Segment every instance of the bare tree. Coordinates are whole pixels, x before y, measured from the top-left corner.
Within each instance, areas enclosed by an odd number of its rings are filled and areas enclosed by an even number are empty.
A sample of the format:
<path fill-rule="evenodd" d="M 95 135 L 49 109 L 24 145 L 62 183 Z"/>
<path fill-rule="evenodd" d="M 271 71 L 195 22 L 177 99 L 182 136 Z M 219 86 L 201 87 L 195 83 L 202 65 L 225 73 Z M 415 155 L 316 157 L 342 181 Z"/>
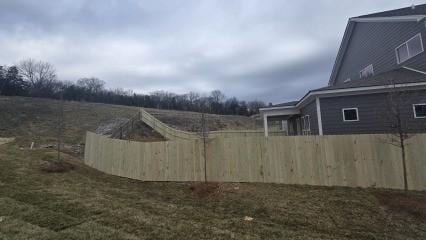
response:
<path fill-rule="evenodd" d="M 265 107 L 265 103 L 261 101 L 257 100 L 252 101 L 248 102 L 248 107 L 251 114 L 255 114 L 259 113 L 259 109 Z"/>
<path fill-rule="evenodd" d="M 213 90 L 211 93 L 211 97 L 213 101 L 213 102 L 217 103 L 221 103 L 226 98 L 224 94 L 219 90 Z"/>
<path fill-rule="evenodd" d="M 94 77 L 90 77 L 92 78 L 82 78 L 77 81 L 77 85 L 85 89 L 90 93 L 95 95 L 99 93 L 104 90 L 105 83 L 104 81 Z"/>
<path fill-rule="evenodd" d="M 60 155 L 61 151 L 61 147 L 63 143 L 63 139 L 64 123 L 64 107 L 63 92 L 61 92 L 60 95 L 60 99 L 58 115 L 57 124 L 57 160 L 58 162 L 61 160 Z"/>
<path fill-rule="evenodd" d="M 49 90 L 53 90 L 52 86 L 56 81 L 57 77 L 56 75 L 56 71 L 53 65 L 47 62 L 37 61 L 31 58 L 26 60 L 21 61 L 18 66 L 20 73 L 25 81 L 29 83 L 34 95 L 39 95 L 43 93 L 43 91 Z"/>
<path fill-rule="evenodd" d="M 406 145 L 407 140 L 415 135 L 414 130 L 413 132 L 408 121 L 407 112 L 407 107 L 411 105 L 412 100 L 414 92 L 395 88 L 396 84 L 392 82 L 393 88 L 387 94 L 385 102 L 386 112 L 384 121 L 388 126 L 391 131 L 389 137 L 384 141 L 387 143 L 395 146 L 401 149 L 401 157 L 403 172 L 404 190 L 407 191 L 408 189 L 407 173 L 406 154 Z"/>
<path fill-rule="evenodd" d="M 200 95 L 198 93 L 194 92 L 193 93 L 192 91 L 188 93 L 188 100 L 189 100 L 191 104 L 195 104 L 195 103 L 200 97 Z"/>

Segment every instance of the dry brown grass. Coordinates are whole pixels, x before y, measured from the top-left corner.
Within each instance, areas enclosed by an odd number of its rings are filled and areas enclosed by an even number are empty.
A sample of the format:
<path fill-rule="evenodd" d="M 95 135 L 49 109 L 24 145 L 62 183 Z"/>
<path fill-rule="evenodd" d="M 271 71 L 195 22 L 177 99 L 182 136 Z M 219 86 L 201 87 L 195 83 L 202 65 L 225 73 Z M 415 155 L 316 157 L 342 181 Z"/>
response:
<path fill-rule="evenodd" d="M 426 219 L 426 196 L 423 194 L 409 194 L 401 192 L 390 192 L 385 191 L 381 192 L 376 192 L 375 195 L 380 203 L 388 210 L 394 212 L 402 214 L 407 214 L 415 217 L 422 218 Z"/>
<path fill-rule="evenodd" d="M 215 183 L 144 182 L 112 176 L 98 172 L 82 164 L 81 160 L 63 153 L 64 160 L 78 167 L 66 173 L 43 173 L 39 168 L 43 162 L 53 160 L 56 152 L 52 149 L 22 150 L 13 143 L 0 146 L 0 215 L 3 219 L 0 223 L 0 239 L 175 239 L 422 239 L 426 239 L 426 218 L 407 212 L 406 208 L 413 202 L 420 204 L 426 196 L 426 192 L 408 192 L 405 198 L 404 211 L 385 206 L 378 198 L 382 194 L 389 194 L 392 199 L 404 193 L 398 191 L 333 187 L 298 186 L 277 184 Z M 252 221 L 244 220 L 246 216 L 253 217 Z"/>
<path fill-rule="evenodd" d="M 196 183 L 192 184 L 189 188 L 194 194 L 200 197 L 205 197 L 213 194 L 217 194 L 219 190 L 219 183 L 205 182 L 207 183 L 202 182 L 204 183 Z"/>
<path fill-rule="evenodd" d="M 39 170 L 42 164 L 54 162 L 56 154 L 54 149 L 46 148 L 31 150 L 19 146 L 32 142 L 55 142 L 54 119 L 57 103 L 51 100 L 20 98 L 0 98 L 0 136 L 18 136 L 17 142 L 0 145 L 0 239 L 75 239 L 283 239 L 426 239 L 426 219 L 424 212 L 426 192 L 407 192 L 386 190 L 252 183 L 205 183 L 144 182 L 102 174 L 84 165 L 79 157 L 62 153 L 62 160 L 74 166 L 72 171 L 48 174 Z M 118 116 L 134 116 L 134 108 L 101 104 L 68 102 L 66 106 L 66 144 L 83 142 L 85 130 L 93 130 L 103 121 Z M 253 217 L 253 221 L 244 221 L 245 216 Z"/>
<path fill-rule="evenodd" d="M 42 172 L 49 173 L 63 173 L 71 171 L 75 169 L 76 167 L 75 165 L 64 161 L 54 161 L 50 162 L 45 162 L 41 164 L 40 169 Z"/>

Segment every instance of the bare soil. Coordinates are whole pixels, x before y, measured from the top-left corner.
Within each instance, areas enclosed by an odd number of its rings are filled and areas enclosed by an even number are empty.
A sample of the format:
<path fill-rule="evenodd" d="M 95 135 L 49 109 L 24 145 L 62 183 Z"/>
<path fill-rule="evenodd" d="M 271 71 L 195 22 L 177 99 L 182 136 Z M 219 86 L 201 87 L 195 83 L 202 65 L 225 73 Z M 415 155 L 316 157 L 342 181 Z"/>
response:
<path fill-rule="evenodd" d="M 134 141 L 147 142 L 151 142 L 166 141 L 167 139 L 165 138 L 146 124 L 141 121 L 137 121 L 139 122 L 136 122 L 132 131 L 125 139 Z"/>

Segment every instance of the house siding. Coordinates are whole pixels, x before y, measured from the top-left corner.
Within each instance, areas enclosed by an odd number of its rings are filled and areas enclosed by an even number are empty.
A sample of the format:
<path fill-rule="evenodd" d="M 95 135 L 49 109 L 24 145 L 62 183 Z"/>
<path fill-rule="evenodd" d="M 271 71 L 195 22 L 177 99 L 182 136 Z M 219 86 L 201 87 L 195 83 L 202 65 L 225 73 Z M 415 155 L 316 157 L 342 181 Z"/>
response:
<path fill-rule="evenodd" d="M 360 79 L 359 72 L 368 65 L 373 64 L 374 74 L 382 73 L 404 66 L 414 68 L 422 71 L 426 71 L 426 54 L 424 52 L 398 65 L 395 52 L 395 48 L 411 38 L 416 34 L 421 33 L 424 46 L 426 48 L 426 29 L 424 20 L 419 22 L 366 22 L 356 23 L 355 27 L 352 33 L 350 41 L 342 60 L 342 63 L 336 77 L 335 85 L 342 83 L 347 79 L 356 80 Z"/>
<path fill-rule="evenodd" d="M 316 107 L 316 101 L 313 101 L 308 104 L 305 107 L 301 108 L 301 114 L 302 116 L 306 115 L 310 115 L 310 126 L 311 134 L 314 135 L 318 135 L 318 121 Z"/>
<path fill-rule="evenodd" d="M 325 98 L 321 98 L 321 110 L 323 126 L 323 133 L 327 135 L 344 134 L 363 134 L 386 133 L 392 132 L 392 128 L 390 127 L 392 123 L 389 119 L 390 114 L 387 114 L 388 106 L 388 93 L 377 93 L 375 94 L 357 95 Z M 414 118 L 413 104 L 426 103 L 426 90 L 419 91 L 411 91 L 407 94 L 402 107 L 402 113 L 403 119 L 407 124 L 411 132 L 426 132 L 426 118 Z M 342 108 L 358 108 L 359 121 L 353 122 L 343 122 Z"/>

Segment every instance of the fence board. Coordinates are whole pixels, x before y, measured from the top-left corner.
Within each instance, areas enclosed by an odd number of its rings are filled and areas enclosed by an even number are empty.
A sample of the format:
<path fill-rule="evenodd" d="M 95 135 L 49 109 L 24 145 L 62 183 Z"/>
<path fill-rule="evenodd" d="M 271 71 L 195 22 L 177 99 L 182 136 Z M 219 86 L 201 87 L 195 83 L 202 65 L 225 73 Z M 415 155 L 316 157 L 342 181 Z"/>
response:
<path fill-rule="evenodd" d="M 403 188 L 401 152 L 399 148 L 385 142 L 386 135 L 309 136 L 272 136 L 267 138 L 259 136 L 242 136 L 238 133 L 236 138 L 228 134 L 207 139 L 206 159 L 207 165 L 207 181 L 234 182 L 266 182 L 334 186 Z M 200 138 L 188 139 L 177 138 L 172 141 L 145 143 L 113 139 L 92 133 L 87 133 L 85 155 L 86 164 L 107 173 L 147 181 L 204 181 L 204 155 L 203 142 Z M 407 163 L 409 188 L 415 190 L 426 190 L 426 152 L 425 148 L 426 134 L 419 134 L 408 140 L 407 145 Z"/>

